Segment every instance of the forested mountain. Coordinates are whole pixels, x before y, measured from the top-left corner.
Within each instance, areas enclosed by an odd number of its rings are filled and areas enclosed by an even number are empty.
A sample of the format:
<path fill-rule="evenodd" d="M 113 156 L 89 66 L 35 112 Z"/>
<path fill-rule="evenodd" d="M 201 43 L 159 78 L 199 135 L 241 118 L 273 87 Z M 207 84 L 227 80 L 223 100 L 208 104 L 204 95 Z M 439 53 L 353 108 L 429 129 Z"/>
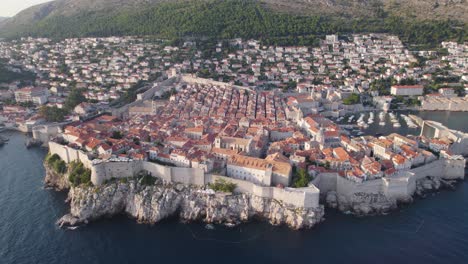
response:
<path fill-rule="evenodd" d="M 396 34 L 408 43 L 425 45 L 439 42 L 446 39 L 461 41 L 466 39 L 467 26 L 465 17 L 468 11 L 464 0 L 440 0 L 431 7 L 434 15 L 430 16 L 422 11 L 428 8 L 426 4 L 432 0 L 275 0 L 119 0 L 57 0 L 27 9 L 12 18 L 0 23 L 0 37 L 39 36 L 58 38 L 88 36 L 133 35 L 153 35 L 173 39 L 182 37 L 259 38 L 273 43 L 308 44 L 316 41 L 317 36 L 333 33 L 374 32 L 386 32 Z M 446 20 L 451 13 L 447 11 L 460 13 L 456 20 Z M 412 9 L 407 11 L 409 5 Z"/>

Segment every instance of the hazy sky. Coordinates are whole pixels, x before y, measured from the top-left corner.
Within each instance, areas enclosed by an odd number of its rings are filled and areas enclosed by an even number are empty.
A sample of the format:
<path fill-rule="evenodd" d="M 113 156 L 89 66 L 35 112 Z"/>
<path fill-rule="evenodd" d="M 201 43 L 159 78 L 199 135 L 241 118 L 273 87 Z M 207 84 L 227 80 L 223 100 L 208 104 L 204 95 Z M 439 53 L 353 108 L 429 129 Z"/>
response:
<path fill-rule="evenodd" d="M 0 0 L 0 16 L 6 17 L 10 17 L 13 16 L 22 10 L 26 8 L 37 4 L 52 1 L 50 0 Z"/>

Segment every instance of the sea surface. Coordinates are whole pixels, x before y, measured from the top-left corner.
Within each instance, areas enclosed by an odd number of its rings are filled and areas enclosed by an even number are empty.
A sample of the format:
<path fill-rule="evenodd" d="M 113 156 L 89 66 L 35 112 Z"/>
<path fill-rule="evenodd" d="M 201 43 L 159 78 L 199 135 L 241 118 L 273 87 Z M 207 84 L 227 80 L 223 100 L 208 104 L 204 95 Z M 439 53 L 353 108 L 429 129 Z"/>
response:
<path fill-rule="evenodd" d="M 11 140 L 0 148 L 0 264 L 21 263 L 67 264 L 108 263 L 306 263 L 392 263 L 437 263 L 468 264 L 468 181 L 461 182 L 454 190 L 446 190 L 419 200 L 388 215 L 360 218 L 326 209 L 326 221 L 309 230 L 294 231 L 284 227 L 273 227 L 266 223 L 252 222 L 232 229 L 216 226 L 214 230 L 209 230 L 201 223 L 183 224 L 174 218 L 153 226 L 138 224 L 124 215 L 95 222 L 73 231 L 60 229 L 55 225 L 57 219 L 68 212 L 69 208 L 65 202 L 66 194 L 43 188 L 44 169 L 41 163 L 47 151 L 40 149 L 25 149 L 24 142 L 26 137 L 20 133 L 6 132 L 0 134 Z M 425 118 L 430 118 L 445 123 L 453 128 L 468 130 L 467 114 L 455 113 L 432 112 L 419 114 Z M 402 135 L 406 132 L 402 126 Z"/>

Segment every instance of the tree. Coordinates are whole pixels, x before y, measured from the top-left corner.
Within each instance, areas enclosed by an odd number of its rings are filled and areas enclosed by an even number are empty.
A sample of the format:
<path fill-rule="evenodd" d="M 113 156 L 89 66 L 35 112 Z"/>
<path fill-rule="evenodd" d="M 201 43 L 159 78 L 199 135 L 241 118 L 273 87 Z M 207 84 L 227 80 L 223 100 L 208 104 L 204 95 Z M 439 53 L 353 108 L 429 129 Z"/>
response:
<path fill-rule="evenodd" d="M 82 163 L 78 161 L 74 161 L 69 164 L 69 178 L 68 176 L 69 181 L 73 186 L 77 186 L 81 184 L 85 184 L 87 185 L 91 184 L 91 170 L 88 169 L 84 167 L 83 163 Z"/>
<path fill-rule="evenodd" d="M 67 113 L 67 111 L 63 109 L 61 109 L 55 106 L 51 107 L 45 106 L 41 106 L 39 110 L 39 115 L 43 117 L 45 119 L 50 122 L 63 122 Z"/>
<path fill-rule="evenodd" d="M 343 99 L 343 104 L 348 105 L 358 104 L 360 101 L 360 95 L 358 94 L 352 93 L 354 94 L 352 94 L 347 98 Z"/>
<path fill-rule="evenodd" d="M 296 173 L 293 185 L 296 189 L 297 188 L 307 187 L 310 181 L 311 181 L 311 177 L 308 174 L 305 168 L 300 168 Z"/>
<path fill-rule="evenodd" d="M 58 173 L 62 174 L 66 172 L 67 168 L 67 166 L 65 162 L 61 159 L 59 155 L 55 154 L 51 155 L 49 153 L 46 157 L 46 161 L 47 165 L 51 167 L 56 173 Z"/>
<path fill-rule="evenodd" d="M 86 102 L 86 98 L 84 97 L 83 92 L 81 89 L 72 89 L 66 101 L 65 100 L 64 109 L 66 109 L 68 111 L 72 111 L 77 105 L 83 102 Z"/>
<path fill-rule="evenodd" d="M 112 132 L 112 134 L 111 138 L 116 139 L 122 139 L 123 137 L 122 133 L 123 132 L 119 131 L 116 130 Z"/>
<path fill-rule="evenodd" d="M 462 42 L 466 40 L 467 29 L 463 22 L 459 22 L 455 20 L 427 20 L 421 21 L 410 18 L 403 18 L 386 12 L 380 7 L 375 8 L 376 15 L 371 16 L 351 18 L 336 16 L 314 16 L 296 15 L 285 12 L 276 12 L 267 8 L 259 1 L 208 0 L 204 1 L 169 1 L 147 6 L 142 9 L 140 5 L 135 8 L 119 8 L 112 12 L 82 11 L 65 16 L 47 16 L 33 25 L 16 25 L 2 31 L 2 37 L 36 36 L 56 38 L 94 36 L 151 35 L 176 41 L 170 44 L 179 45 L 184 37 L 200 37 L 226 39 L 239 37 L 246 38 L 259 38 L 265 45 L 276 44 L 290 45 L 305 44 L 317 44 L 319 36 L 332 33 L 358 33 L 367 32 L 386 33 L 398 35 L 406 43 L 417 44 L 424 48 L 435 46 L 443 40 L 451 39 Z"/>
<path fill-rule="evenodd" d="M 223 179 L 216 179 L 214 183 L 210 183 L 208 186 L 215 191 L 232 193 L 235 189 L 237 186 L 235 183 L 229 182 Z"/>

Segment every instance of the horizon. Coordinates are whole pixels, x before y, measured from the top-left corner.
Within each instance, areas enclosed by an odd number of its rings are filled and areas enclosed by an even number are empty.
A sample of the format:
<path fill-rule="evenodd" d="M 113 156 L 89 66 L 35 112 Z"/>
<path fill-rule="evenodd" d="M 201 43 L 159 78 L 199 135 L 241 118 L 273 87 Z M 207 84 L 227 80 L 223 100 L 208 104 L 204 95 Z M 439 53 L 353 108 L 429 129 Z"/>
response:
<path fill-rule="evenodd" d="M 51 2 L 53 0 L 3 0 L 2 7 L 0 10 L 0 17 L 12 17 L 24 10 L 35 5 L 47 2 Z"/>

